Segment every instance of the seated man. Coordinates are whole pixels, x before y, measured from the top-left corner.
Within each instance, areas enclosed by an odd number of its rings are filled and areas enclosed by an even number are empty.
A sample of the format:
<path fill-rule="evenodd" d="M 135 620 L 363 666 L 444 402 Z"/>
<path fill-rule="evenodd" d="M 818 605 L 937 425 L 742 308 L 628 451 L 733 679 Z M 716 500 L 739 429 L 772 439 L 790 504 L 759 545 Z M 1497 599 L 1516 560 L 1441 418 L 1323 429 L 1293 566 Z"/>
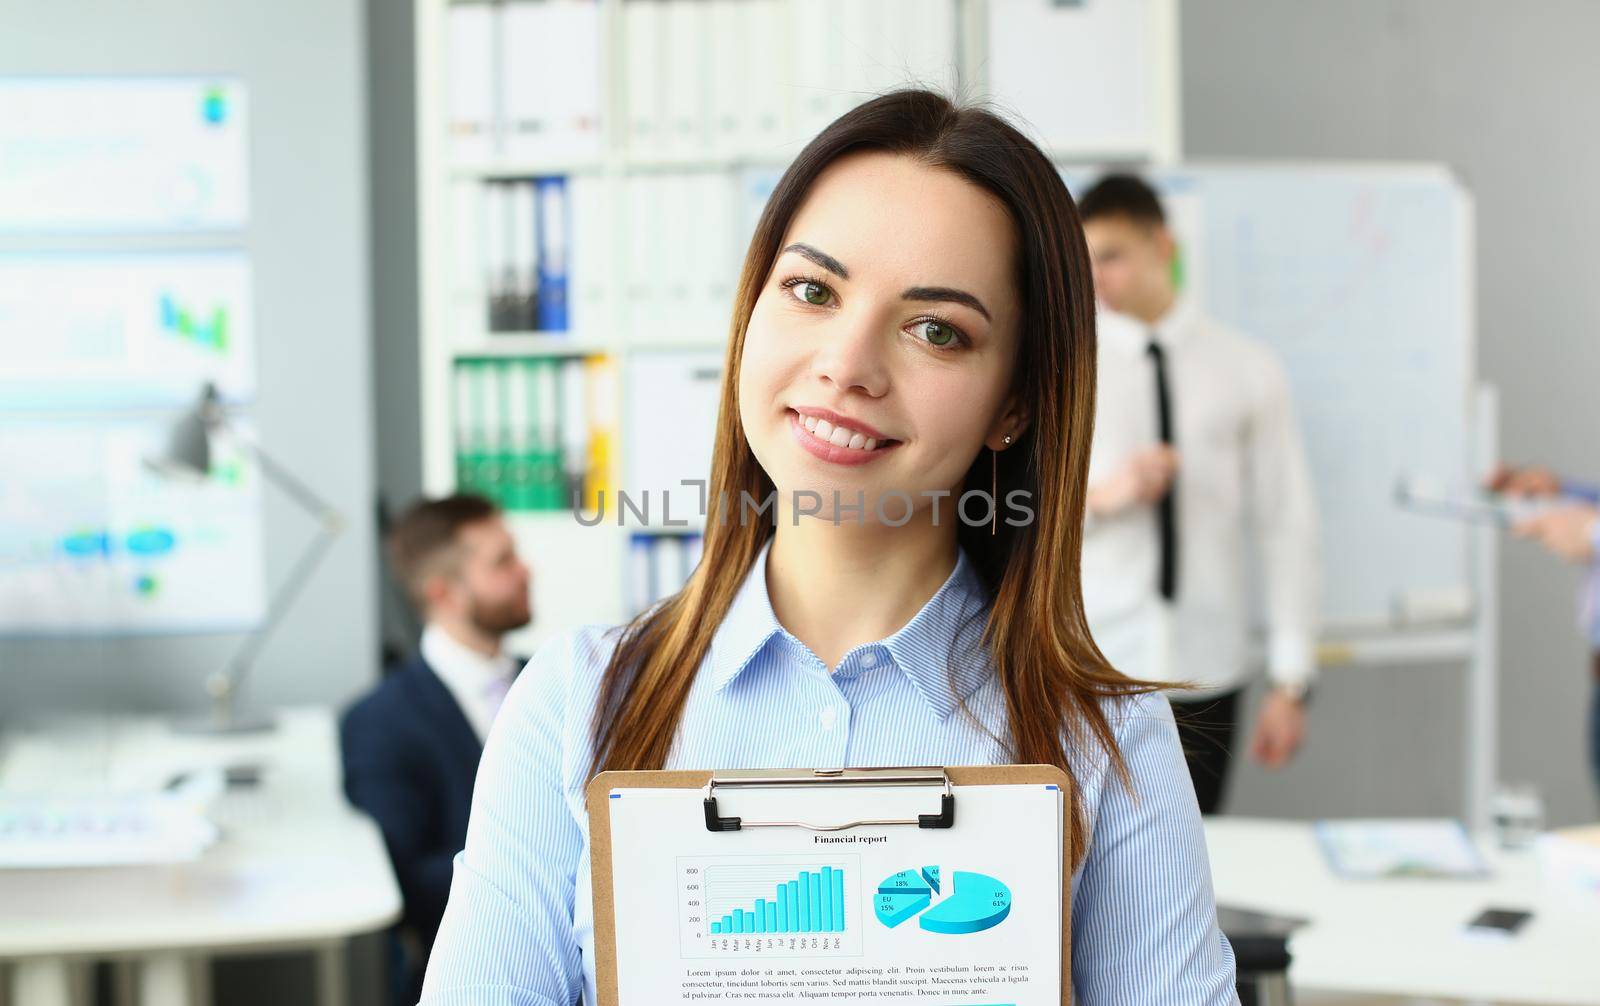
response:
<path fill-rule="evenodd" d="M 460 495 L 414 504 L 394 525 L 388 544 L 393 567 L 426 620 L 419 653 L 347 710 L 340 725 L 345 791 L 351 803 L 370 814 L 381 828 L 405 902 L 400 936 L 409 953 L 398 998 L 414 1003 L 420 993 L 420 980 L 448 898 L 454 856 L 464 846 L 476 770 L 492 720 L 523 662 L 502 652 L 503 635 L 530 623 L 530 573 L 517 555 L 512 537 L 493 503 L 479 497 Z"/>

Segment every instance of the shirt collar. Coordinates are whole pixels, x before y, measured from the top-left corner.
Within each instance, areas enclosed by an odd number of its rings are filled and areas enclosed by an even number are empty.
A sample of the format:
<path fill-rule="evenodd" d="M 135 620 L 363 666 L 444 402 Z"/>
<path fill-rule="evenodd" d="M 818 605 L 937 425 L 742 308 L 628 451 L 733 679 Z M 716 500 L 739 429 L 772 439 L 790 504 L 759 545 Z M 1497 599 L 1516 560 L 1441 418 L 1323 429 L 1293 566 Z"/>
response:
<path fill-rule="evenodd" d="M 516 673 L 516 660 L 503 653 L 487 656 L 462 644 L 452 637 L 439 625 L 431 623 L 425 627 L 419 647 L 424 660 L 435 673 L 448 684 L 472 690 L 474 695 L 493 680 L 510 680 Z"/>
<path fill-rule="evenodd" d="M 1171 347 L 1181 342 L 1188 332 L 1197 313 L 1197 308 L 1192 297 L 1180 292 L 1166 313 L 1150 328 L 1159 342 L 1165 347 Z"/>
<path fill-rule="evenodd" d="M 866 646 L 883 646 L 898 670 L 906 675 L 941 722 L 990 677 L 991 665 L 980 643 L 990 597 L 964 550 L 958 547 L 956 565 L 941 587 L 906 625 L 889 637 Z M 781 637 L 797 652 L 810 652 L 775 619 L 766 585 L 765 568 L 772 541 L 769 537 L 749 571 L 713 641 L 711 658 L 715 690 L 722 691 L 741 675 L 774 637 Z"/>
<path fill-rule="evenodd" d="M 1152 325 L 1126 314 L 1101 306 L 1097 307 L 1097 333 L 1102 344 L 1134 354 L 1144 354 L 1152 335 L 1165 347 L 1171 347 L 1181 342 L 1192 327 L 1199 310 L 1192 297 L 1179 293 L 1165 315 Z"/>

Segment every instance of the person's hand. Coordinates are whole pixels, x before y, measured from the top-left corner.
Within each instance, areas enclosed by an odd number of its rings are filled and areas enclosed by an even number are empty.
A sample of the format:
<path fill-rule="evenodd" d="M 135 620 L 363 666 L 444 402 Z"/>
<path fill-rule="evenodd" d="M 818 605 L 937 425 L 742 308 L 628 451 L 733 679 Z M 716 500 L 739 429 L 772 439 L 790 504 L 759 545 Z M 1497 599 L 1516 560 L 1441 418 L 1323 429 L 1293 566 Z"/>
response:
<path fill-rule="evenodd" d="M 1250 748 L 1251 757 L 1268 769 L 1277 770 L 1286 766 L 1296 753 L 1304 740 L 1306 725 L 1306 716 L 1303 701 L 1278 688 L 1274 688 L 1265 697 L 1260 710 Z"/>
<path fill-rule="evenodd" d="M 1590 506 L 1564 506 L 1544 511 L 1520 521 L 1513 526 L 1513 533 L 1520 537 L 1532 539 L 1557 556 L 1575 563 L 1590 563 L 1596 559 L 1594 540 L 1597 520 L 1600 520 L 1600 509 Z"/>
<path fill-rule="evenodd" d="M 1514 497 L 1548 497 L 1558 495 L 1561 490 L 1561 480 L 1551 469 L 1541 466 L 1510 466 L 1502 463 L 1497 466 L 1484 481 L 1484 487 L 1490 491 Z"/>
<path fill-rule="evenodd" d="M 1134 453 L 1108 477 L 1088 489 L 1087 504 L 1090 510 L 1096 516 L 1112 516 L 1135 506 L 1153 504 L 1167 494 L 1177 473 L 1179 458 L 1177 451 L 1169 445 L 1159 445 Z"/>

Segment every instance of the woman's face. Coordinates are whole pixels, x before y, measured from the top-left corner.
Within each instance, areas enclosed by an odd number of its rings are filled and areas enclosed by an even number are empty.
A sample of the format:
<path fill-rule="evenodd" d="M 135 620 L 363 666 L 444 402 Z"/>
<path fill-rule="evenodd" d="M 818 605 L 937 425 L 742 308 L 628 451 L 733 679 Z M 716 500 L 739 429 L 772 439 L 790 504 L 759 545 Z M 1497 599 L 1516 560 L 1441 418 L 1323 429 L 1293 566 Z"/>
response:
<path fill-rule="evenodd" d="M 1016 235 L 1008 214 L 997 199 L 948 170 L 932 168 L 904 156 L 873 152 L 849 155 L 832 163 L 814 182 L 790 226 L 753 310 L 743 349 L 739 387 L 740 418 L 747 438 L 786 508 L 801 490 L 820 494 L 824 518 L 833 515 L 834 490 L 848 506 L 865 492 L 865 521 L 875 521 L 880 498 L 887 520 L 900 524 L 906 502 L 884 494 L 903 492 L 920 511 L 934 504 L 924 493 L 952 492 L 937 509 L 941 522 L 955 523 L 955 497 L 980 446 L 1000 447 L 1003 435 L 1021 432 L 1008 395 L 1019 342 L 1020 307 L 1013 280 Z"/>

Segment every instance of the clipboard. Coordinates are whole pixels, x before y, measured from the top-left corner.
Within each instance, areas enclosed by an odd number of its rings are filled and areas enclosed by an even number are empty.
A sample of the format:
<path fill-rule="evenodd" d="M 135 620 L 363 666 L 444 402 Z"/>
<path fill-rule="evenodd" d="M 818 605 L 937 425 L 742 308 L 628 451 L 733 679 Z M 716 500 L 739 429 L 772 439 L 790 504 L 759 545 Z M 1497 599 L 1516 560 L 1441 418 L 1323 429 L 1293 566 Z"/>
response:
<path fill-rule="evenodd" d="M 685 799 L 697 801 L 707 833 L 730 834 L 768 829 L 799 829 L 819 834 L 840 834 L 859 828 L 920 830 L 932 833 L 954 827 L 961 815 L 963 789 L 1000 786 L 1037 786 L 1058 788 L 1061 795 L 1060 917 L 1061 931 L 1060 964 L 1061 1004 L 1071 1003 L 1071 881 L 1078 851 L 1072 819 L 1073 788 L 1065 771 L 1049 765 L 979 766 L 853 769 L 605 772 L 593 777 L 586 790 L 590 836 L 596 987 L 600 1006 L 635 1006 L 620 1003 L 616 926 L 615 875 L 611 821 L 613 795 L 620 790 L 683 790 Z M 725 798 L 737 790 L 858 787 L 922 787 L 928 791 L 927 812 L 880 819 L 805 820 L 756 819 L 726 813 Z"/>
<path fill-rule="evenodd" d="M 1425 516 L 1455 520 L 1469 524 L 1487 525 L 1503 530 L 1510 529 L 1521 520 L 1537 515 L 1549 505 L 1537 499 L 1517 499 L 1486 492 L 1450 493 L 1424 483 L 1402 478 L 1395 484 L 1394 501 L 1401 508 Z"/>

